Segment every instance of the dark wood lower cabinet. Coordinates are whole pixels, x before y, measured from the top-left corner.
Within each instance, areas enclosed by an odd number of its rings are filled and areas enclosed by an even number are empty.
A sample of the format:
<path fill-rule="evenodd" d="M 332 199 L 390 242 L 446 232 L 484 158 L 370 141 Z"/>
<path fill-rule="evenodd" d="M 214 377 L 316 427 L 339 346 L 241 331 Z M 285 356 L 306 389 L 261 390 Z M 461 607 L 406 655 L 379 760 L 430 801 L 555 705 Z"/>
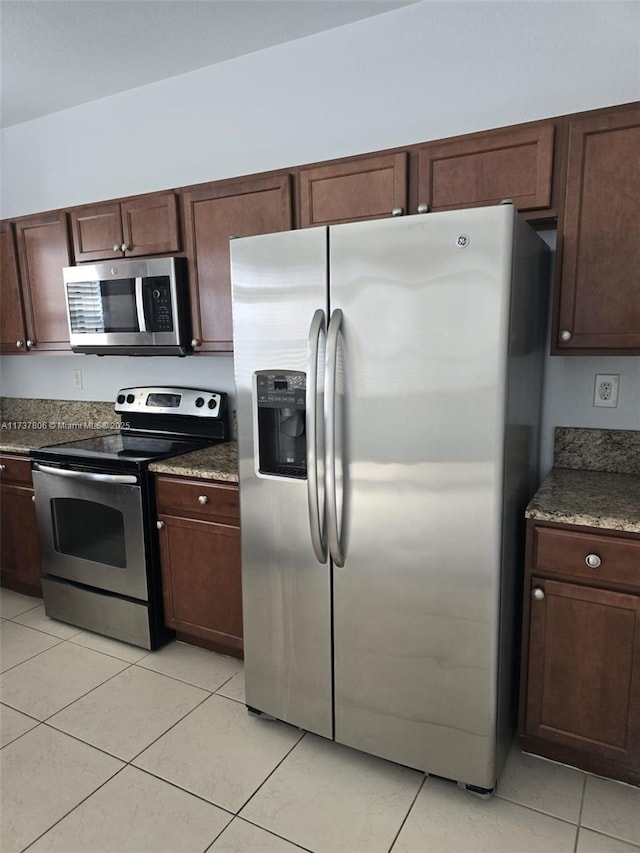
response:
<path fill-rule="evenodd" d="M 616 556 L 619 550 L 620 561 L 628 560 L 630 551 L 635 550 L 636 568 L 640 570 L 640 539 L 626 539 L 620 536 L 593 535 L 584 530 L 551 528 L 529 524 L 521 701 L 521 735 L 525 749 L 603 775 L 640 785 L 640 573 L 636 579 L 637 592 L 629 582 L 616 583 L 616 577 L 624 577 Z M 592 571 L 592 582 L 579 577 L 588 557 L 602 560 Z M 556 561 L 547 545 L 555 537 L 564 546 Z M 573 551 L 575 568 L 568 558 Z"/>
<path fill-rule="evenodd" d="M 41 579 L 41 562 L 29 458 L 2 456 L 0 460 L 1 469 L 0 496 L 1 509 L 0 516 L 0 578 L 3 586 L 24 594 L 38 596 L 42 596 Z"/>
<path fill-rule="evenodd" d="M 237 486 L 217 485 L 207 482 L 162 476 L 156 478 L 161 568 L 166 625 L 177 632 L 178 638 L 238 657 L 243 657 L 240 543 Z"/>

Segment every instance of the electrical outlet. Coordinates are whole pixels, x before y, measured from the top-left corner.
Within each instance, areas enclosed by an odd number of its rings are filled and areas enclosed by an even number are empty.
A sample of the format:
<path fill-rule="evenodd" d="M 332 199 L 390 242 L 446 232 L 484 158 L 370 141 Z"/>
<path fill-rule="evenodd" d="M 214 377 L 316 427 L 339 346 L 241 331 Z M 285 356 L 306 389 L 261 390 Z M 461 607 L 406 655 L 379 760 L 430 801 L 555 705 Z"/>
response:
<path fill-rule="evenodd" d="M 619 379 L 619 375 L 613 375 L 597 374 L 595 377 L 594 400 L 593 405 L 597 407 L 617 407 L 618 399 Z"/>
<path fill-rule="evenodd" d="M 73 377 L 73 387 L 78 390 L 81 390 L 83 386 L 82 381 L 82 373 L 81 369 L 77 369 L 72 371 Z"/>

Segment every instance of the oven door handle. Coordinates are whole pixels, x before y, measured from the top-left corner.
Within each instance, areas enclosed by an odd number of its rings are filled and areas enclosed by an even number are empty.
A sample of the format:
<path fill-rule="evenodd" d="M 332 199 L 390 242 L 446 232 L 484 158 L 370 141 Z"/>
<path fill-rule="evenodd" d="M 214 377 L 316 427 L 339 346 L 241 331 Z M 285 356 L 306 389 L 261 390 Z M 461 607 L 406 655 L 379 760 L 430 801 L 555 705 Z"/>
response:
<path fill-rule="evenodd" d="M 137 484 L 137 477 L 134 475 L 119 475 L 87 472 L 57 468 L 43 465 L 34 461 L 33 465 L 34 469 L 43 473 L 50 474 L 57 476 L 87 481 L 117 484 Z"/>

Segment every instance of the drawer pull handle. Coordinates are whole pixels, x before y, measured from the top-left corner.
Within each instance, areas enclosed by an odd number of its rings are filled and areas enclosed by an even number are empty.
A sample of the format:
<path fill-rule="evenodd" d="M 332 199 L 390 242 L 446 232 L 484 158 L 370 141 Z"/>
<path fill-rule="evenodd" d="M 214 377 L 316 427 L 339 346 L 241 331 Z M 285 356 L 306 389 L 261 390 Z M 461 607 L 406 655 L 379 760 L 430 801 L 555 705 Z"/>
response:
<path fill-rule="evenodd" d="M 208 503 L 209 497 L 204 495 L 200 495 L 198 498 L 198 502 L 203 505 Z"/>
<path fill-rule="evenodd" d="M 157 529 L 160 530 L 164 528 L 165 524 L 165 522 L 161 520 L 158 520 L 156 523 Z"/>
<path fill-rule="evenodd" d="M 598 568 L 602 562 L 601 558 L 596 554 L 590 554 L 586 556 L 585 561 L 586 565 L 591 568 L 594 569 Z"/>
<path fill-rule="evenodd" d="M 531 594 L 533 599 L 536 600 L 540 601 L 544 599 L 545 598 L 545 594 L 543 589 L 539 588 L 534 588 Z"/>

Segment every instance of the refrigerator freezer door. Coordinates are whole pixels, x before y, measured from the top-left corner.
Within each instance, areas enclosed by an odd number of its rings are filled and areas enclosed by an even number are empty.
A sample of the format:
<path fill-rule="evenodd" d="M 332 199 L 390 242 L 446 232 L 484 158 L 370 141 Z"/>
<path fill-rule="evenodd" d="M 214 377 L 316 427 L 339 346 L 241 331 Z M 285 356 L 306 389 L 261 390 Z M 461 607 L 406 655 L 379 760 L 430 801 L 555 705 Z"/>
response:
<path fill-rule="evenodd" d="M 344 388 L 338 392 L 336 435 L 345 436 L 336 462 L 341 500 L 337 511 L 345 566 L 334 568 L 335 740 L 361 750 L 469 784 L 490 788 L 495 782 L 496 700 L 500 577 L 504 422 L 514 210 L 508 206 L 331 227 L 330 231 L 330 304 L 343 312 L 339 370 Z"/>
<path fill-rule="evenodd" d="M 327 309 L 327 230 L 322 228 L 233 240 L 231 244 L 235 367 L 237 398 L 246 702 L 250 707 L 326 737 L 333 737 L 331 658 L 330 566 L 319 562 L 313 547 L 310 522 L 322 522 L 324 476 L 321 451 L 317 474 L 319 497 L 318 507 L 309 508 L 306 478 L 260 474 L 256 371 L 260 371 L 261 387 L 275 397 L 289 372 L 299 384 L 308 370 L 309 341 L 320 340 L 319 363 L 324 363 L 323 335 L 317 312 Z M 301 441 L 303 420 L 299 412 L 282 408 L 283 446 Z M 318 376 L 318 405 L 322 405 L 322 375 Z M 318 419 L 317 441 L 322 442 L 321 415 Z M 306 422 L 311 417 L 307 399 Z"/>

